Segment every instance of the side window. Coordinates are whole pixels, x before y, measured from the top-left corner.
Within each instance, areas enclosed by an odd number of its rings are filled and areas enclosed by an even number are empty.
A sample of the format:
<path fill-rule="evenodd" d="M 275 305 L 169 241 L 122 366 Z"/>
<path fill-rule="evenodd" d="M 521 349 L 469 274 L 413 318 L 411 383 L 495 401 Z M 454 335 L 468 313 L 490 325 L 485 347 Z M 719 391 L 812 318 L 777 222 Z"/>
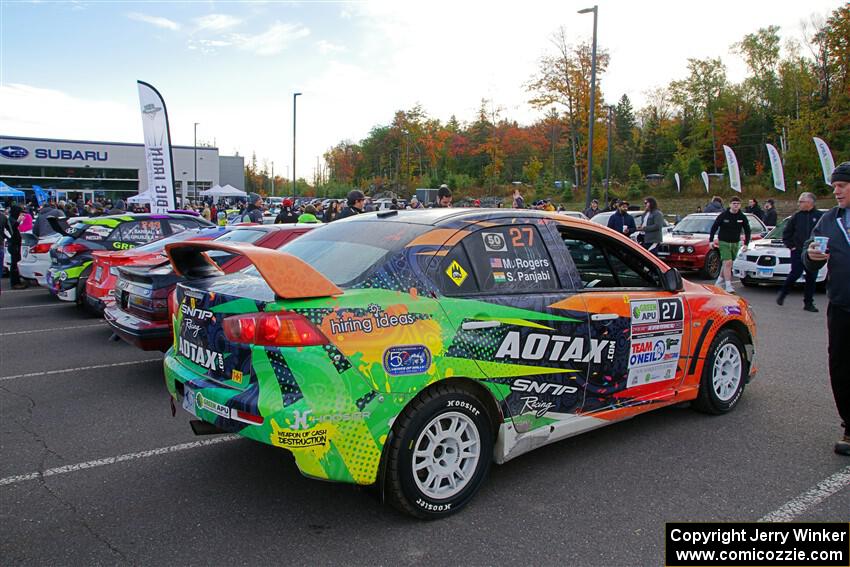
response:
<path fill-rule="evenodd" d="M 462 243 L 457 243 L 442 260 L 437 275 L 440 289 L 446 296 L 455 296 L 478 293 L 479 289 L 472 271 L 472 267 Z"/>
<path fill-rule="evenodd" d="M 82 238 L 87 241 L 94 242 L 98 242 L 106 240 L 113 240 L 115 239 L 111 236 L 116 233 L 121 229 L 114 229 L 110 227 L 101 225 L 90 225 L 83 234 Z"/>
<path fill-rule="evenodd" d="M 480 292 L 513 293 L 532 293 L 559 289 L 559 284 L 549 252 L 536 226 L 520 224 L 487 228 L 476 232 L 463 239 L 462 244 L 472 262 L 472 266 Z"/>
<path fill-rule="evenodd" d="M 185 219 L 170 219 L 169 222 L 171 229 L 172 234 L 181 232 L 185 230 L 190 229 L 198 228 L 199 224 L 194 221 Z"/>
<path fill-rule="evenodd" d="M 598 235 L 569 229 L 559 229 L 566 246 L 578 272 L 584 288 L 662 288 L 660 272 L 655 266 L 637 253 L 617 242 Z"/>
<path fill-rule="evenodd" d="M 112 236 L 111 240 L 119 240 L 123 242 L 136 243 L 134 244 L 146 243 L 163 237 L 163 230 L 162 221 L 158 220 L 146 220 L 124 223 L 119 228 Z"/>

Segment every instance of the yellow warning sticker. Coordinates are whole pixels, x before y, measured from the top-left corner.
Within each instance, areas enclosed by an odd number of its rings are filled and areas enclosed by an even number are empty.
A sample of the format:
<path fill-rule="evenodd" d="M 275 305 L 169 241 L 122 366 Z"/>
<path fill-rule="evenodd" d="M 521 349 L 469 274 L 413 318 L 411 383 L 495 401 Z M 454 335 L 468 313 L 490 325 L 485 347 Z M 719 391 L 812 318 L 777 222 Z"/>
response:
<path fill-rule="evenodd" d="M 233 371 L 232 369 L 232 381 L 242 384 L 243 380 L 243 373 L 240 371 L 234 369 Z"/>
<path fill-rule="evenodd" d="M 459 287 L 460 287 L 467 278 L 468 274 L 464 268 L 455 260 L 450 265 L 445 272 L 452 281 Z"/>

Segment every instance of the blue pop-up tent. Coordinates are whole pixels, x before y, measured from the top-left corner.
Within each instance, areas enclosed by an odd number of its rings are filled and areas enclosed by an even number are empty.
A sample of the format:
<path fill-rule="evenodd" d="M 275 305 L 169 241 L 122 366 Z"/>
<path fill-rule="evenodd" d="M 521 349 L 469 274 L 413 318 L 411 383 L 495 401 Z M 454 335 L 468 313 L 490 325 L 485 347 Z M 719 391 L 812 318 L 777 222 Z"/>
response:
<path fill-rule="evenodd" d="M 24 197 L 25 195 L 24 191 L 17 190 L 9 186 L 5 182 L 0 181 L 0 197 Z"/>

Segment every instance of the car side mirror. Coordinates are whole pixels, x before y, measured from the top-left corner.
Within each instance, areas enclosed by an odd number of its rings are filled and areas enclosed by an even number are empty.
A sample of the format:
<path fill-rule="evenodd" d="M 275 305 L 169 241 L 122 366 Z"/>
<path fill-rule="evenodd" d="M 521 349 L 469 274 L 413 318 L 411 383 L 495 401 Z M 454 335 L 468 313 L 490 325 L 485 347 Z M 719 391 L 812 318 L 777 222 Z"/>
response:
<path fill-rule="evenodd" d="M 662 274 L 663 286 L 663 290 L 670 292 L 677 292 L 683 290 L 683 280 L 681 274 L 677 268 L 672 268 Z"/>

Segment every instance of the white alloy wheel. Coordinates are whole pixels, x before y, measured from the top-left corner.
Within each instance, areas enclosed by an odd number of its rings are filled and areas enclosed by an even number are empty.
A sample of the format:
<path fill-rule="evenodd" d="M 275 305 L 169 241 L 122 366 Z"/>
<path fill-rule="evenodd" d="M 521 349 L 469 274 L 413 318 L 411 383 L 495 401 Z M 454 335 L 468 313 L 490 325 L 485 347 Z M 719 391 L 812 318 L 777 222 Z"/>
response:
<path fill-rule="evenodd" d="M 718 351 L 714 361 L 712 380 L 713 389 L 717 397 L 720 401 L 727 402 L 735 395 L 739 388 L 742 378 L 742 370 L 743 366 L 741 354 L 738 348 L 734 344 L 728 343 L 721 347 Z"/>
<path fill-rule="evenodd" d="M 412 459 L 413 476 L 419 490 L 428 497 L 437 500 L 451 498 L 465 488 L 475 473 L 480 457 L 481 441 L 478 429 L 474 421 L 466 415 L 458 412 L 448 412 L 435 417 L 422 431 L 415 444 Z"/>

